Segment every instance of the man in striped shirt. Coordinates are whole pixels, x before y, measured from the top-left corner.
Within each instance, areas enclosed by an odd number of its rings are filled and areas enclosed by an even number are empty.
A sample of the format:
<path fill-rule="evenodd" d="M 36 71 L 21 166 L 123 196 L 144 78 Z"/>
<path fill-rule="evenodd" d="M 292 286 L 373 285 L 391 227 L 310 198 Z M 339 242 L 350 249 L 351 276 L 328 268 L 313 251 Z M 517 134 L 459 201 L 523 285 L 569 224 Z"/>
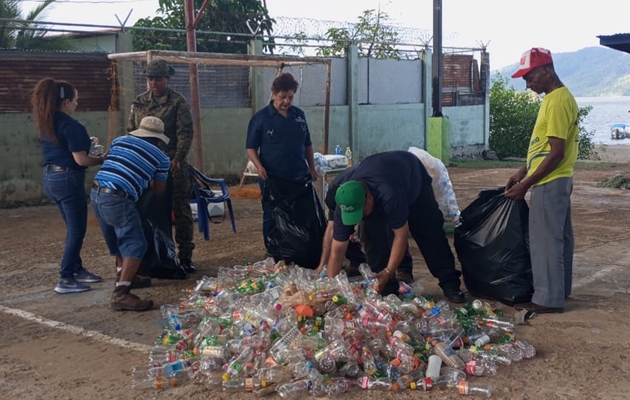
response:
<path fill-rule="evenodd" d="M 122 268 L 120 275 L 110 301 L 110 307 L 115 310 L 144 311 L 154 306 L 152 300 L 143 300 L 130 293 L 131 285 L 148 247 L 138 209 L 136 203 L 143 192 L 150 187 L 156 195 L 160 196 L 165 192 L 170 162 L 168 157 L 158 146 L 160 140 L 168 145 L 169 139 L 164 134 L 164 124 L 159 118 L 150 116 L 142 119 L 139 129 L 131 132 L 126 136 L 116 138 L 111 144 L 103 165 L 95 177 L 91 193 L 91 203 L 111 255 L 116 257 L 116 264 Z"/>

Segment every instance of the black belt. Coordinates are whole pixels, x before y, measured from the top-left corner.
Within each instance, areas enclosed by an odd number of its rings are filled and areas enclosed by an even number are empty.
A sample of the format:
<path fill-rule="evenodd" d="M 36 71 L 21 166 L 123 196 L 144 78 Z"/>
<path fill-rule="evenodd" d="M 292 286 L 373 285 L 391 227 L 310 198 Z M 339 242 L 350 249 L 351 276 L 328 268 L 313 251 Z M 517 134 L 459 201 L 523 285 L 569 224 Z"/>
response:
<path fill-rule="evenodd" d="M 48 164 L 44 166 L 47 168 L 46 169 L 56 172 L 61 172 L 76 171 L 77 169 L 75 168 L 60 166 L 52 164 Z"/>
<path fill-rule="evenodd" d="M 110 194 L 125 198 L 132 198 L 129 194 L 122 190 L 103 187 L 98 186 L 98 184 L 94 183 L 92 185 L 92 189 L 94 189 L 97 193 L 101 193 Z"/>

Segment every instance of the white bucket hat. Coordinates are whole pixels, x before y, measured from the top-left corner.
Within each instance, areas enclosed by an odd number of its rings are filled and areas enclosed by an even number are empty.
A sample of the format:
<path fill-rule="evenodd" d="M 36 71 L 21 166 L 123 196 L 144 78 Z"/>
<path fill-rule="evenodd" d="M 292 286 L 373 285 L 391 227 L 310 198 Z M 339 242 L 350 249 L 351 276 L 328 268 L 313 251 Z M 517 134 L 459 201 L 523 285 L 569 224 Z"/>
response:
<path fill-rule="evenodd" d="M 142 119 L 140 124 L 139 129 L 129 132 L 129 134 L 134 136 L 141 137 L 150 137 L 157 138 L 161 140 L 166 144 L 168 144 L 170 140 L 164 133 L 164 124 L 162 120 L 156 117 L 152 116 L 147 116 Z"/>

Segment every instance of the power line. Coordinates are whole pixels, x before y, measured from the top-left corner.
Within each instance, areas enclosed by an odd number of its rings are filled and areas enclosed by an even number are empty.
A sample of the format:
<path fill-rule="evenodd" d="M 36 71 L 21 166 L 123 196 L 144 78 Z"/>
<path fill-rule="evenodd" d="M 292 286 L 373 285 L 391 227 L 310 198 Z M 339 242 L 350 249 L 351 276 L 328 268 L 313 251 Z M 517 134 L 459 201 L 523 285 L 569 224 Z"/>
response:
<path fill-rule="evenodd" d="M 74 1 L 70 0 L 55 0 L 55 4 L 59 3 L 76 4 L 116 4 L 129 3 L 131 0 L 78 0 Z M 43 3 L 47 0 L 23 0 L 26 2 L 39 3 Z M 132 0 L 135 2 L 145 2 L 152 1 L 154 0 Z"/>

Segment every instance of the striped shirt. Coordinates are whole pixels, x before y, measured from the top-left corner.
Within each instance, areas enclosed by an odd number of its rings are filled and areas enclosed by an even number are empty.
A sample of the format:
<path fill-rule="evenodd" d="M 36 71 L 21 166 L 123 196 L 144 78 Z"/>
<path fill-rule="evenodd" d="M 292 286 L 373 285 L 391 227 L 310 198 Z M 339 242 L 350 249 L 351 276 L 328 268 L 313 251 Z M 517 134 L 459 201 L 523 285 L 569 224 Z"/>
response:
<path fill-rule="evenodd" d="M 113 139 L 103 165 L 94 178 L 98 183 L 100 187 L 122 190 L 128 194 L 137 202 L 143 191 L 147 189 L 150 181 L 167 181 L 170 164 L 168 156 L 158 147 L 143 139 L 130 135 Z"/>

